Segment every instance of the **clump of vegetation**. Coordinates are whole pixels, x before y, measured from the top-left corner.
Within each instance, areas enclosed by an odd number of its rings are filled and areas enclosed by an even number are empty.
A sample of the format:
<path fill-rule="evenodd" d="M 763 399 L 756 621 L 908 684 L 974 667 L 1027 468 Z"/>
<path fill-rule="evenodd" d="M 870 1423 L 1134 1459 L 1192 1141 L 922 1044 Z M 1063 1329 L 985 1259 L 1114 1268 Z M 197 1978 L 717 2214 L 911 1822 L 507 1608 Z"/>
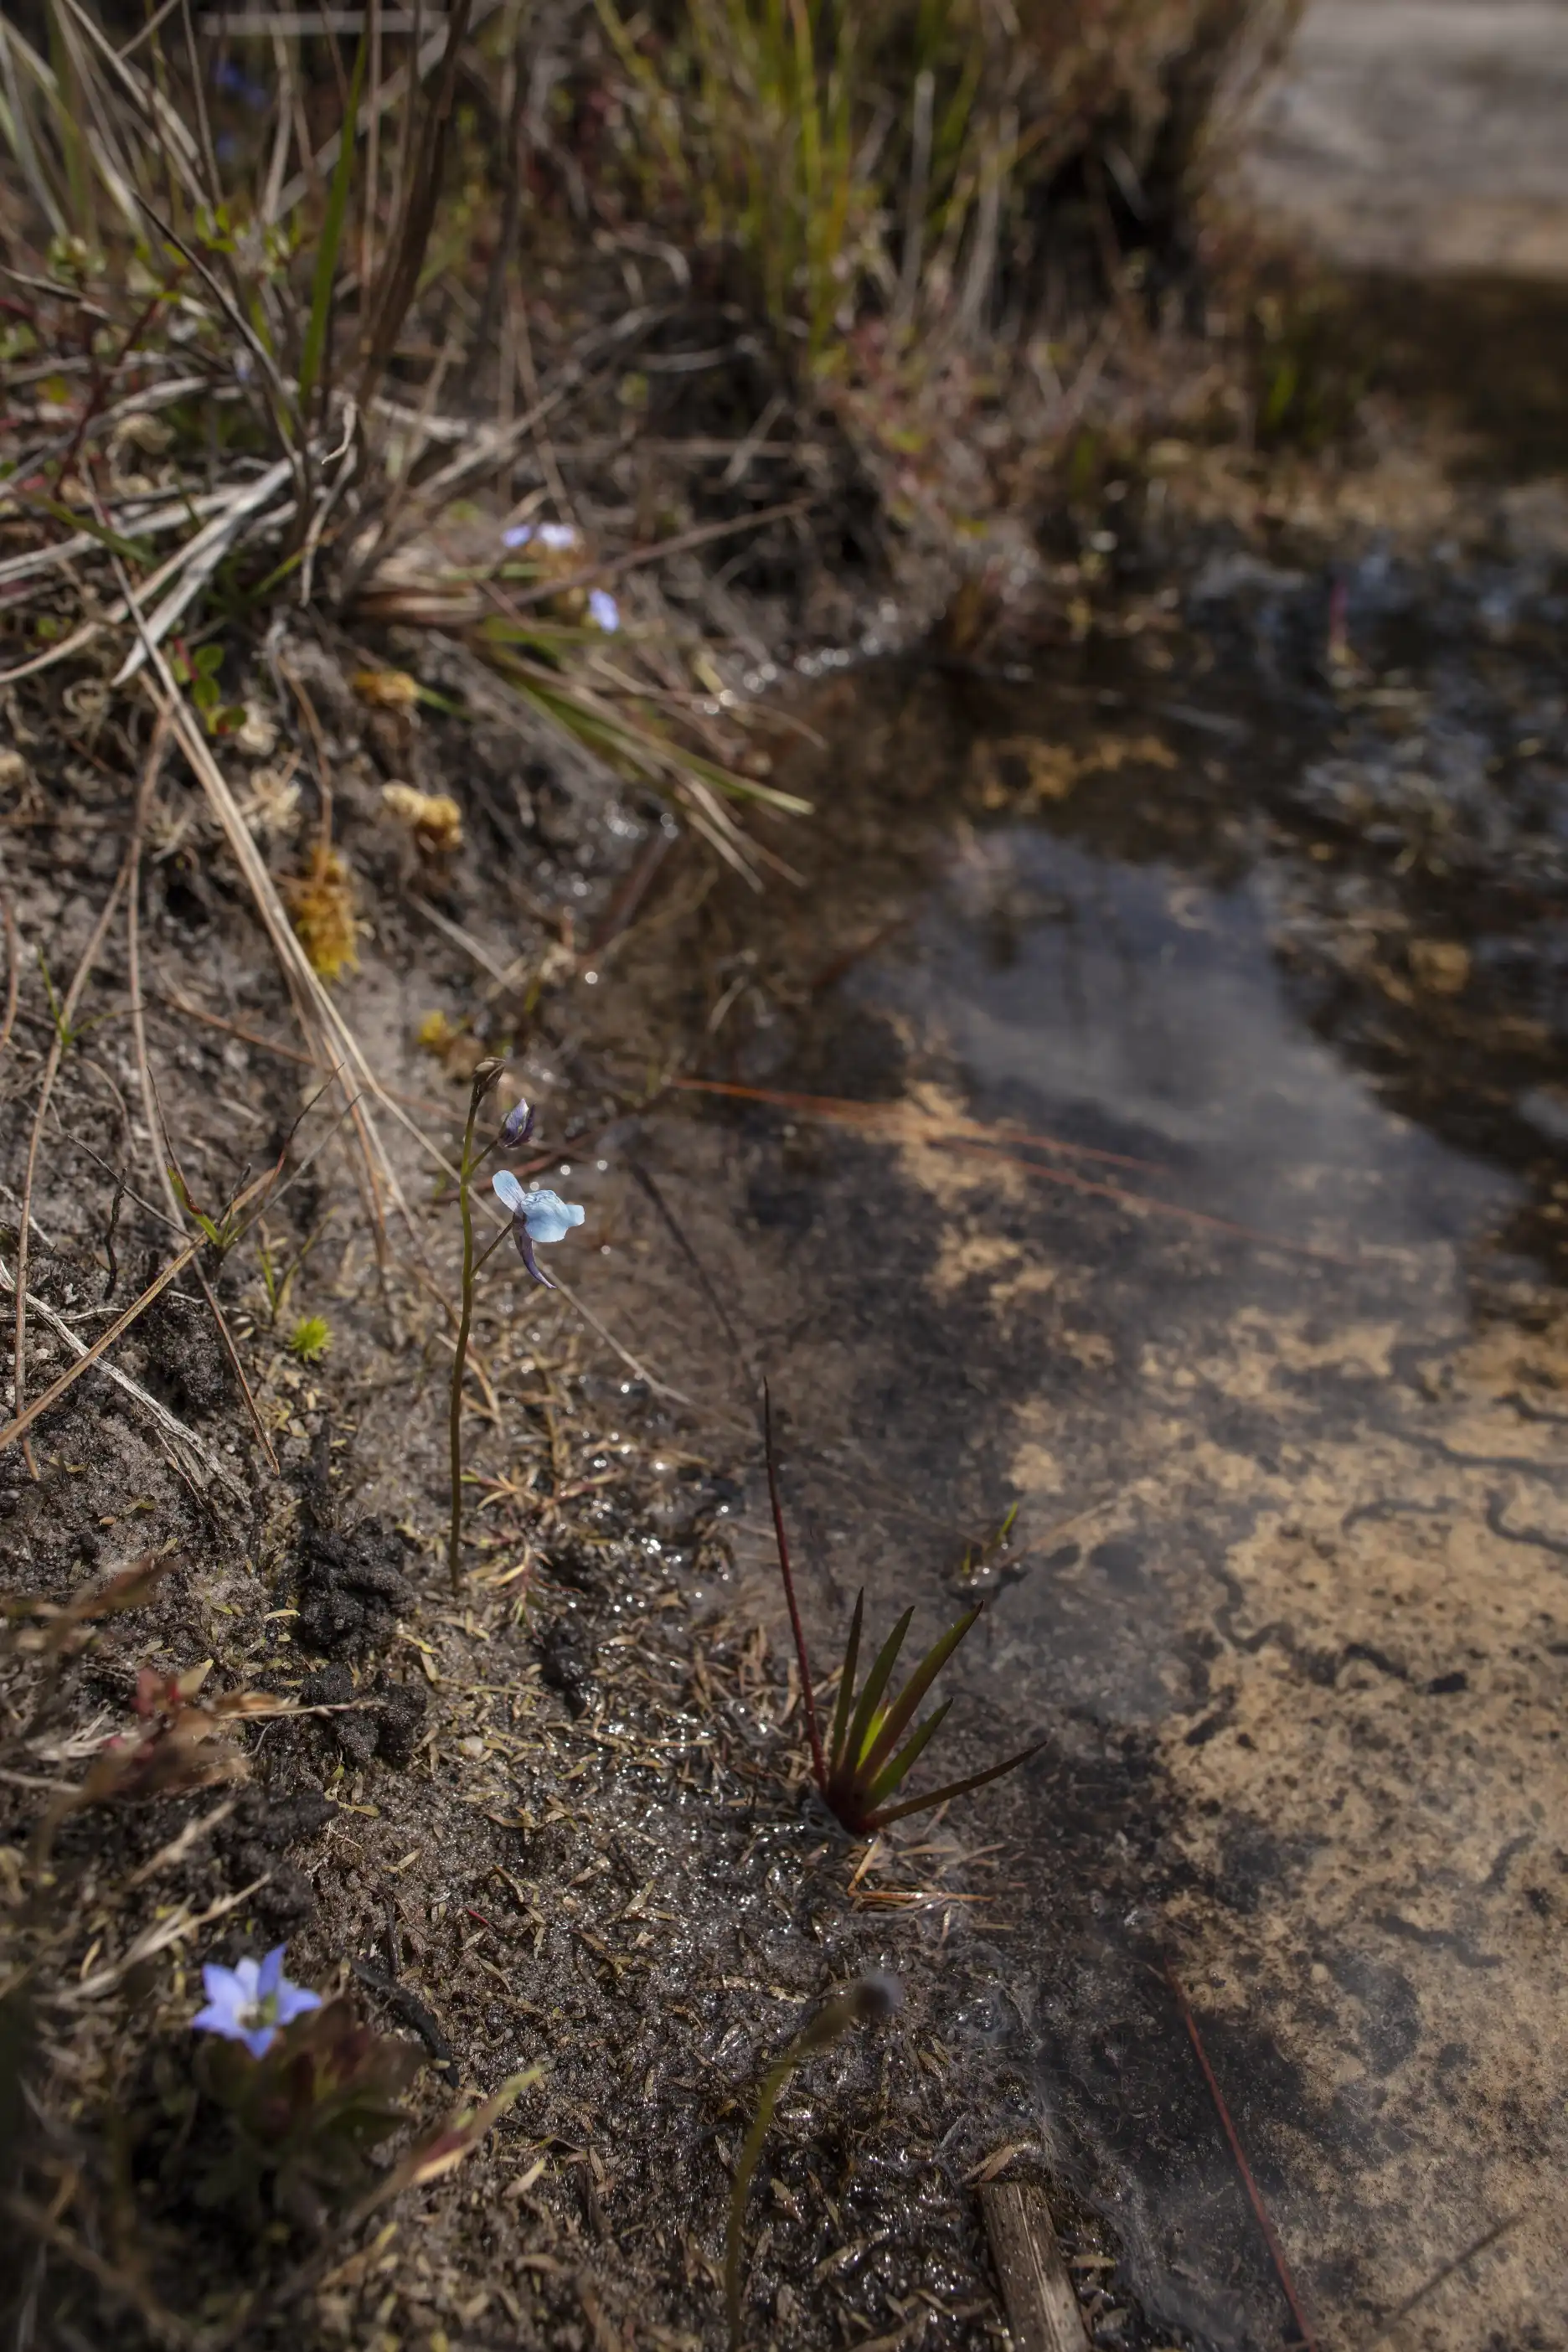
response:
<path fill-rule="evenodd" d="M 335 982 L 348 971 L 357 969 L 357 922 L 353 876 L 341 854 L 324 843 L 317 847 L 308 871 L 290 886 L 288 896 L 292 921 L 312 971 L 326 983 Z"/>
<path fill-rule="evenodd" d="M 331 1328 L 326 1319 L 319 1315 L 299 1318 L 290 1332 L 286 1344 L 289 1349 L 302 1364 L 312 1365 L 321 1362 L 329 1350 L 331 1343 Z"/>
<path fill-rule="evenodd" d="M 919 1707 L 951 1657 L 983 1613 L 984 1602 L 973 1605 L 939 1639 L 896 1696 L 887 1695 L 914 1612 L 905 1611 L 879 1653 L 862 1687 L 857 1692 L 864 1611 L 864 1589 L 857 1596 L 827 1745 L 822 1743 L 809 1660 L 789 1559 L 773 1437 L 770 1401 L 764 1400 L 764 1418 L 768 1478 L 779 1559 L 799 1666 L 814 1779 L 824 1803 L 851 1835 L 868 1835 L 903 1817 L 928 1811 L 997 1780 L 1028 1760 L 1044 1743 L 1037 1741 L 1002 1762 L 918 1797 L 890 1801 L 939 1729 L 953 1702 L 944 1700 L 910 1733 Z"/>
<path fill-rule="evenodd" d="M 205 2170 L 195 2193 L 204 2204 L 237 2203 L 258 2228 L 272 2198 L 288 2210 L 313 2220 L 322 2202 L 340 2204 L 363 2191 L 374 2177 L 370 2159 L 378 2145 L 407 2119 L 399 2099 L 425 2063 L 419 2045 L 376 2033 L 357 2020 L 346 2000 L 327 2000 L 283 1974 L 284 1948 L 279 1945 L 261 1960 L 242 1958 L 233 1969 L 209 1961 L 203 1972 L 206 2000 L 192 2026 L 208 2038 L 198 2052 L 198 2084 L 227 2118 L 229 2144 L 224 2155 Z"/>
<path fill-rule="evenodd" d="M 734 288 L 763 313 L 792 373 L 819 382 L 880 364 L 928 369 L 942 353 L 983 345 L 1008 309 L 1024 316 L 1039 299 L 1044 243 L 1067 229 L 1158 247 L 1173 240 L 1191 202 L 1215 109 L 1275 48 L 1297 11 L 1284 0 L 1110 0 L 1100 6 L 1002 5 L 992 0 L 709 0 L 625 16 L 598 0 L 625 78 L 622 93 L 642 208 L 687 219 L 693 238 L 726 260 Z"/>

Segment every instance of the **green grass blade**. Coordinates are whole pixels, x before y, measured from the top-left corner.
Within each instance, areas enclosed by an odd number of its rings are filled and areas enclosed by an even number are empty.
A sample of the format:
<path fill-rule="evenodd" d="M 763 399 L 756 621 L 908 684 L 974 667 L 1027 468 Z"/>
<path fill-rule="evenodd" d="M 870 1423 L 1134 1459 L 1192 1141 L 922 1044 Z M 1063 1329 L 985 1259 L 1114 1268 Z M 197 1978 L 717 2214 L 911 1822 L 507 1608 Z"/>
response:
<path fill-rule="evenodd" d="M 30 100 L 23 89 L 16 65 L 12 35 L 0 14 L 0 81 L 4 85 L 5 101 L 0 107 L 0 126 L 32 195 L 57 236 L 63 238 L 68 233 L 66 218 L 45 173 L 29 114 Z"/>
<path fill-rule="evenodd" d="M 911 1606 L 898 1622 L 875 1661 L 857 1706 L 847 1740 L 845 1763 L 851 1777 L 858 1777 L 859 1763 L 877 1709 L 889 1681 L 914 1614 Z"/>
<path fill-rule="evenodd" d="M 867 1826 L 879 1830 L 897 1820 L 932 1809 L 960 1795 L 975 1790 L 1007 1774 L 1030 1759 L 1048 1743 L 1043 1738 L 998 1765 L 943 1786 L 928 1795 L 910 1800 L 879 1811 Z"/>
<path fill-rule="evenodd" d="M 368 30 L 362 32 L 355 57 L 342 128 L 316 262 L 311 303 L 301 354 L 299 377 L 299 408 L 303 418 L 321 372 L 325 348 L 340 250 L 344 230 L 355 152 L 359 102 L 368 44 Z"/>
<path fill-rule="evenodd" d="M 837 1700 L 828 1748 L 829 1774 L 837 1774 L 840 1767 L 852 1704 L 864 1614 L 864 1587 L 857 1597 Z"/>
<path fill-rule="evenodd" d="M 982 1613 L 984 1603 L 976 1603 L 933 1645 L 892 1706 L 862 1767 L 865 1772 L 877 1773 L 893 1751 L 934 1680 Z"/>
<path fill-rule="evenodd" d="M 38 498 L 33 502 L 68 528 L 93 539 L 126 562 L 140 566 L 147 562 L 148 551 L 146 545 L 117 534 L 89 516 L 74 510 L 62 502 L 52 498 Z"/>
<path fill-rule="evenodd" d="M 953 1702 L 949 1699 L 942 1702 L 919 1727 L 905 1747 L 878 1776 L 867 1791 L 866 1802 L 868 1807 L 879 1807 L 898 1789 L 948 1714 Z"/>
<path fill-rule="evenodd" d="M 479 637 L 474 644 L 482 659 L 572 735 L 626 762 L 648 778 L 676 782 L 692 776 L 735 798 L 754 800 L 791 814 L 812 814 L 812 804 L 773 787 L 746 779 L 609 710 L 587 689 L 574 688 L 565 674 L 531 660 L 493 640 Z"/>

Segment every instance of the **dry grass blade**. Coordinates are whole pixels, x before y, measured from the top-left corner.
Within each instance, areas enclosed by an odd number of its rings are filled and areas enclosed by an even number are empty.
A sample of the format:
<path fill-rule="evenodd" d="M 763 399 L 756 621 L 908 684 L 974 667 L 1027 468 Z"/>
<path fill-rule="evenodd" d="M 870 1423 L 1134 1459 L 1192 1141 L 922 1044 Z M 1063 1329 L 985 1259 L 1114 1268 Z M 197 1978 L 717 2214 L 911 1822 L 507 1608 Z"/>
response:
<path fill-rule="evenodd" d="M 156 709 L 169 719 L 189 764 L 201 783 L 251 894 L 279 964 L 305 1038 L 324 1074 L 351 1072 L 359 1084 L 343 1089 L 359 1143 L 366 1203 L 374 1227 L 379 1258 L 385 1265 L 386 1238 L 384 1196 L 395 1204 L 419 1255 L 423 1255 L 418 1231 L 376 1129 L 358 1097 L 363 1092 L 381 1102 L 446 1173 L 454 1173 L 440 1152 L 388 1095 L 310 964 L 290 924 L 272 878 L 194 710 L 175 681 L 161 648 L 153 642 L 122 562 L 115 558 L 123 593 L 145 646 L 155 681 L 152 691 Z"/>
<path fill-rule="evenodd" d="M 49 1409 L 89 1370 L 195 1258 L 200 1247 L 206 1246 L 205 1240 L 187 1243 L 100 1338 L 34 1402 L 0 1429 L 0 1450 L 24 1437 L 39 1417 Z M 244 1189 L 229 1205 L 227 1214 L 232 1221 L 264 1193 L 269 1192 L 282 1167 L 281 1160 Z M 309 1163 L 313 1151 L 295 1172 L 297 1177 Z"/>
<path fill-rule="evenodd" d="M 0 1428 L 0 1450 L 25 1438 L 34 1424 L 89 1370 L 194 1259 L 198 1244 L 192 1243 L 169 1262 L 106 1332 L 86 1349 L 76 1363 L 61 1375 L 33 1403 Z"/>
<path fill-rule="evenodd" d="M 190 1471 L 198 1469 L 225 1486 L 239 1502 L 246 1500 L 246 1488 L 222 1461 L 172 1411 L 113 1363 L 104 1362 L 100 1368 L 105 1377 L 154 1422 Z M 87 1357 L 89 1347 L 61 1317 L 35 1295 L 29 1295 L 26 1303 L 31 1314 L 43 1323 L 79 1360 Z M 16 1282 L 8 1268 L 0 1260 L 0 1288 L 14 1294 Z"/>
<path fill-rule="evenodd" d="M 291 459 L 278 460 L 254 482 L 228 495 L 224 509 L 201 528 L 166 563 L 142 583 L 137 593 L 142 600 L 172 580 L 175 583 L 163 601 L 139 625 L 139 637 L 113 678 L 113 687 L 121 688 L 139 673 L 154 647 L 163 640 L 206 584 L 247 523 L 260 520 L 280 522 L 294 510 L 290 503 L 268 517 L 266 512 L 294 470 Z M 121 621 L 130 614 L 129 596 L 106 617 Z"/>
<path fill-rule="evenodd" d="M 413 176 L 408 187 L 403 215 L 389 245 L 390 259 L 368 336 L 358 391 L 358 406 L 365 406 L 391 357 L 416 289 L 439 199 L 448 132 L 456 91 L 460 50 L 468 31 L 473 0 L 456 0 L 448 16 L 439 83 L 426 119 L 419 127 Z"/>

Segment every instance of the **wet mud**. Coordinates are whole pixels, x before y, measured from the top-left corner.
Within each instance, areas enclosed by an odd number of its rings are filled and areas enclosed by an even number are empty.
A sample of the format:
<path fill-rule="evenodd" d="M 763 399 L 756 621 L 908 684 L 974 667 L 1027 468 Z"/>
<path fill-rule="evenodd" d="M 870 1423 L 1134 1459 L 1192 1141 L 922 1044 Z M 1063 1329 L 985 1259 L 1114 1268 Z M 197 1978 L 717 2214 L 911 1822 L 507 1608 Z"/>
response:
<path fill-rule="evenodd" d="M 1561 958 L 1568 751 L 1555 651 L 1563 572 L 1525 500 L 1487 564 L 1373 551 L 1335 567 L 1216 553 L 1189 572 L 1179 621 L 1162 636 L 1036 657 L 1027 681 L 933 657 L 835 682 L 816 694 L 793 774 L 819 812 L 786 845 L 805 883 L 744 914 L 722 891 L 683 901 L 680 876 L 595 982 L 592 1031 L 605 1051 L 670 1053 L 710 1080 L 643 1120 L 636 1144 L 773 1394 L 786 1431 L 785 1482 L 826 1652 L 863 1580 L 878 1619 L 913 1601 L 927 1638 L 967 1592 L 992 1602 L 955 1669 L 965 1759 L 1044 1736 L 1043 1754 L 964 1811 L 964 1836 L 1002 1854 L 970 1931 L 995 1958 L 994 1998 L 967 2018 L 972 2056 L 1021 2069 L 1056 2193 L 1101 2215 L 1123 2257 L 1095 2340 L 1282 2345 L 1306 2318 L 1321 2342 L 1557 2346 L 1563 2336 L 1564 1671 L 1568 1654 L 1568 1327 L 1561 1282 L 1568 1023 Z M 685 1269 L 628 1204 L 611 1280 L 664 1378 L 742 1418 L 746 1382 Z M 754 1475 L 741 1535 L 760 1608 L 770 1606 L 770 1544 Z M 1215 2102 L 1216 2086 L 1284 2254 L 1294 2315 Z"/>

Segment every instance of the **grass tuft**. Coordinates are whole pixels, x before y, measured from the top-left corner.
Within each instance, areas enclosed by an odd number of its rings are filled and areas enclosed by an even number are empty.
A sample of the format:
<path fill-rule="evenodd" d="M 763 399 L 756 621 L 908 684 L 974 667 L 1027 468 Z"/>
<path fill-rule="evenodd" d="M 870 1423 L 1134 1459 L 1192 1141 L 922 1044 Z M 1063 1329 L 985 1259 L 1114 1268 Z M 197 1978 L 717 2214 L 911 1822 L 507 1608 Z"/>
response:
<path fill-rule="evenodd" d="M 823 1801 L 850 1835 L 868 1835 L 901 1818 L 926 1811 L 1005 1776 L 1039 1751 L 1043 1739 L 997 1764 L 921 1796 L 889 1802 L 951 1711 L 952 1700 L 944 1701 L 910 1731 L 918 1708 L 948 1662 L 982 1614 L 984 1603 L 975 1603 L 937 1641 L 896 1696 L 889 1697 L 889 1686 L 914 1612 L 906 1610 L 879 1651 L 863 1685 L 857 1688 L 864 1619 L 864 1590 L 858 1594 L 840 1675 L 834 1717 L 826 1747 L 822 1742 L 807 1648 L 795 1589 L 782 1507 L 769 1399 L 764 1386 L 764 1435 L 770 1494 L 780 1565 L 798 1659 L 814 1779 Z"/>

